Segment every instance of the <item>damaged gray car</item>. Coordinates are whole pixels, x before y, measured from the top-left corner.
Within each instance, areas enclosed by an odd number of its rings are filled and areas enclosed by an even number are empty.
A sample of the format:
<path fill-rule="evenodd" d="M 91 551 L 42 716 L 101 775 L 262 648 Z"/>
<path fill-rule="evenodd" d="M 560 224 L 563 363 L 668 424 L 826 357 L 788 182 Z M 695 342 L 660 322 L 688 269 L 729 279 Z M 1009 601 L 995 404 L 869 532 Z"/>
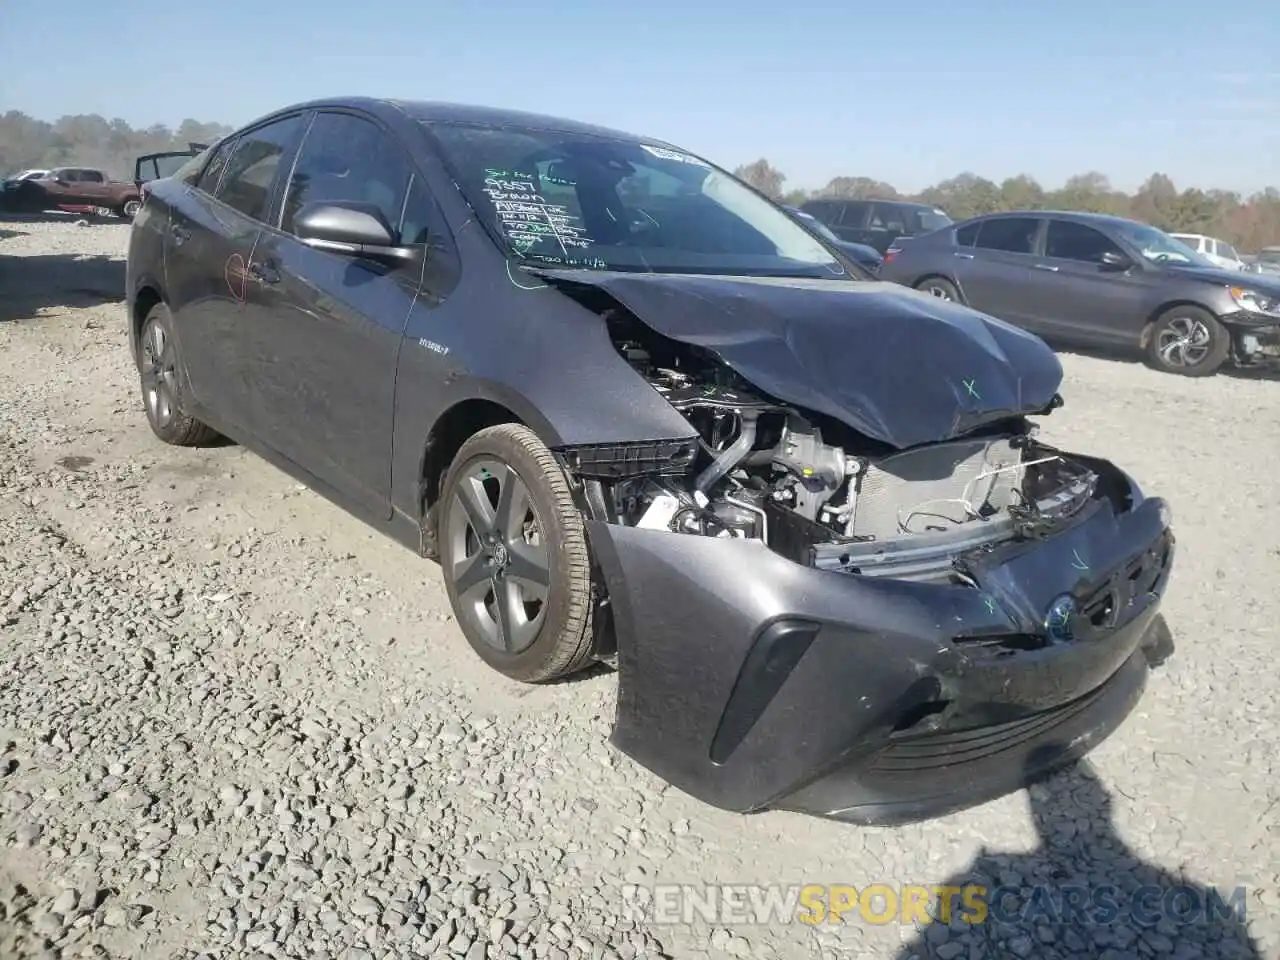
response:
<path fill-rule="evenodd" d="M 1110 462 L 1041 443 L 1035 423 L 1061 405 L 1059 359 L 1037 337 L 960 305 L 876 280 L 772 202 L 704 159 L 663 142 L 541 116 L 453 105 L 350 99 L 290 106 L 235 132 L 176 176 L 153 181 L 132 228 L 127 280 L 129 336 L 149 425 L 162 441 L 190 446 L 229 435 L 421 555 L 439 560 L 459 627 L 477 654 L 502 675 L 529 683 L 564 677 L 600 660 L 616 665 L 619 687 L 613 744 L 676 786 L 713 805 L 742 812 L 783 808 L 866 824 L 922 819 L 1001 795 L 1038 773 L 1085 753 L 1123 722 L 1173 643 L 1159 611 L 1175 552 L 1168 507 Z"/>

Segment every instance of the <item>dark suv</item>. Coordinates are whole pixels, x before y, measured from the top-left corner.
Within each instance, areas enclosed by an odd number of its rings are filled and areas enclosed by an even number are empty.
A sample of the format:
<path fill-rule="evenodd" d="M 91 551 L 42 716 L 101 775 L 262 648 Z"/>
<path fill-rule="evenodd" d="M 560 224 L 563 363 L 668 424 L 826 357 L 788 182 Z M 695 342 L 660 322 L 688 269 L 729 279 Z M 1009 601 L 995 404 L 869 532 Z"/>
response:
<path fill-rule="evenodd" d="M 833 199 L 818 199 L 805 202 L 801 208 L 830 228 L 841 240 L 868 245 L 884 255 L 895 240 L 932 232 L 951 225 L 953 221 L 943 210 L 923 204 L 896 200 L 867 199 L 855 200 Z"/>

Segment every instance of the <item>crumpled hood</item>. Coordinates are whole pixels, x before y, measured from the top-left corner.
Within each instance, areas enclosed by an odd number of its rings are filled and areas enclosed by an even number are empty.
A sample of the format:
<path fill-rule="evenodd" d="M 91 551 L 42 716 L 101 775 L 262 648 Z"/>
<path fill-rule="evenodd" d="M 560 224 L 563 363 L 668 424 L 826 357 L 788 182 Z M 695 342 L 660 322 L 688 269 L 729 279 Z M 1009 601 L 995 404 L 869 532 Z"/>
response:
<path fill-rule="evenodd" d="M 553 285 L 580 284 L 604 290 L 655 331 L 675 341 L 706 348 L 760 390 L 780 400 L 834 417 L 865 435 L 900 449 L 958 437 L 984 424 L 1006 417 L 1044 412 L 1055 403 L 1063 372 L 1056 354 L 1036 336 L 964 307 L 885 282 L 627 273 L 585 270 L 536 270 Z"/>

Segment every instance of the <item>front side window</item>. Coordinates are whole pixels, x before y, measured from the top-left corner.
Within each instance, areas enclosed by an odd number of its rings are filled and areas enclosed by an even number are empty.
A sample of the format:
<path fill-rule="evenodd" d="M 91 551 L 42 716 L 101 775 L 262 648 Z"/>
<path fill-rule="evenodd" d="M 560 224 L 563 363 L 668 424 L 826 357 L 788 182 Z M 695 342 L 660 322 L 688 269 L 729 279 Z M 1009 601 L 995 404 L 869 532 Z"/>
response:
<path fill-rule="evenodd" d="M 1070 221 L 1050 220 L 1047 228 L 1045 250 L 1046 257 L 1091 263 L 1102 263 L 1104 253 L 1123 254 L 1115 243 L 1099 231 L 1086 225 Z"/>
<path fill-rule="evenodd" d="M 375 124 L 360 117 L 339 113 L 322 113 L 317 115 L 306 135 L 291 177 L 283 207 L 281 229 L 292 233 L 294 217 L 308 203 L 361 203 L 376 209 L 393 233 L 399 230 L 412 169 L 403 149 Z"/>
<path fill-rule="evenodd" d="M 215 195 L 218 199 L 252 219 L 265 220 L 269 214 L 272 187 L 283 160 L 287 159 L 301 130 L 302 118 L 296 115 L 270 123 L 241 135 L 238 139 L 217 188 Z"/>
<path fill-rule="evenodd" d="M 957 245 L 966 247 L 970 247 L 974 246 L 979 230 L 983 226 L 981 222 L 969 224 L 956 230 L 955 235 Z"/>
<path fill-rule="evenodd" d="M 427 123 L 444 160 L 472 208 L 505 248 L 521 259 L 546 265 L 608 270 L 771 276 L 849 276 L 846 270 L 824 245 L 781 209 L 705 161 L 676 150 L 626 140 L 548 130 L 504 128 L 458 123 Z"/>
<path fill-rule="evenodd" d="M 1219 241 L 1218 250 L 1220 256 L 1232 260 L 1240 260 L 1239 255 L 1235 248 L 1224 242 Z"/>
<path fill-rule="evenodd" d="M 982 249 L 1023 254 L 1033 254 L 1040 221 L 1032 218 L 1009 217 L 992 219 L 982 222 L 976 240 L 975 246 Z"/>

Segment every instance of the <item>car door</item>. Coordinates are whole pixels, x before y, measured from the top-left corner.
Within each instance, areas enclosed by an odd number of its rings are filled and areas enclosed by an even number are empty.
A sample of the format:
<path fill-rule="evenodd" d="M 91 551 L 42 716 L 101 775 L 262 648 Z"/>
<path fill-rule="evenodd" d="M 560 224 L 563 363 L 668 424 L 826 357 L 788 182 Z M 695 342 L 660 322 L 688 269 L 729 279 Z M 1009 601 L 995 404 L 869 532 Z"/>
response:
<path fill-rule="evenodd" d="M 189 150 L 183 151 L 168 151 L 140 156 L 135 161 L 135 173 L 134 182 L 136 186 L 171 175 L 178 170 L 193 157 L 199 154 L 205 147 L 194 143 Z"/>
<path fill-rule="evenodd" d="M 417 174 L 407 151 L 387 129 L 370 117 L 342 111 L 318 112 L 305 136 L 284 196 L 278 228 L 265 230 L 253 257 L 265 280 L 250 295 L 261 307 L 261 322 L 245 329 L 245 351 L 256 386 L 248 427 L 258 437 L 378 518 L 390 517 L 391 446 L 397 357 L 407 319 L 416 299 L 422 261 L 396 265 L 314 249 L 292 234 L 294 218 L 309 202 L 373 204 L 393 231 L 412 246 L 420 231 L 406 207 Z"/>
<path fill-rule="evenodd" d="M 257 283 L 250 273 L 256 242 L 272 207 L 278 180 L 288 171 L 306 114 L 298 113 L 274 119 L 221 142 L 194 183 L 187 187 L 171 211 L 165 257 L 166 289 L 171 313 L 195 399 L 221 423 L 244 430 L 249 422 L 250 397 L 256 386 L 242 349 L 244 328 L 260 319 L 248 295 Z"/>
<path fill-rule="evenodd" d="M 40 178 L 33 183 L 33 194 L 40 193 L 38 206 L 45 209 L 50 209 L 64 205 L 71 206 L 79 202 L 76 198 L 79 188 L 78 177 L 79 171 L 68 168 L 59 168 L 49 172 L 48 176 Z"/>
<path fill-rule="evenodd" d="M 95 169 L 81 169 L 76 171 L 77 177 L 74 193 L 75 199 L 70 203 L 98 207 L 108 207 L 112 206 L 109 186 L 106 175 L 103 171 Z"/>
<path fill-rule="evenodd" d="M 954 250 L 954 277 L 963 300 L 973 308 L 1009 322 L 1035 330 L 1039 328 L 1037 317 L 1039 312 L 1029 296 L 1029 283 L 1035 272 L 1042 219 L 1037 217 L 1001 216 L 979 221 L 958 232 L 958 239 L 968 241 L 968 231 L 976 227 L 971 246 L 963 243 Z"/>
<path fill-rule="evenodd" d="M 1042 257 L 1038 259 L 1029 287 L 1029 298 L 1037 312 L 1036 319 L 1047 335 L 1076 342 L 1106 345 L 1136 342 L 1146 319 L 1145 313 L 1147 278 L 1141 266 L 1132 262 L 1120 245 L 1100 230 L 1078 221 L 1049 218 L 1046 226 Z M 1128 268 L 1104 263 L 1107 253 L 1131 261 Z"/>

